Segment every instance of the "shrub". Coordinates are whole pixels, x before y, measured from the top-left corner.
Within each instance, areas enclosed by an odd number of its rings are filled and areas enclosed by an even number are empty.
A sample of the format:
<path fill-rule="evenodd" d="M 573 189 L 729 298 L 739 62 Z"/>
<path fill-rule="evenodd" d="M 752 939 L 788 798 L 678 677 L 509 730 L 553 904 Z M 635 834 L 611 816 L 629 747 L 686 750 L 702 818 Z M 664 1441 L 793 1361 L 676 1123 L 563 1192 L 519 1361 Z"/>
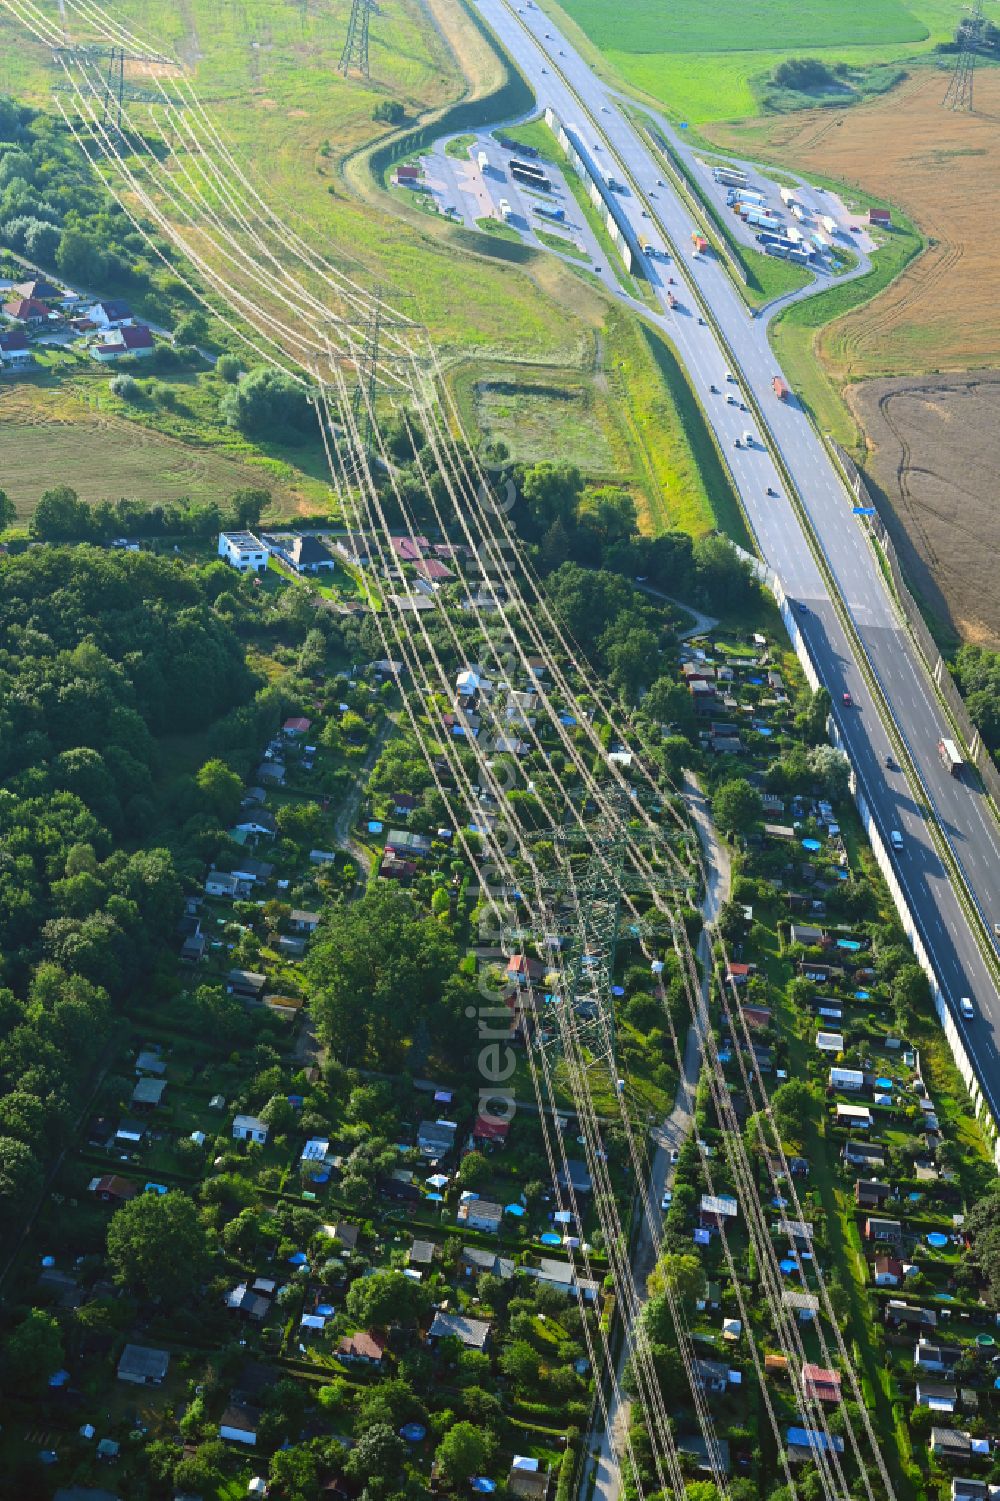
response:
<path fill-rule="evenodd" d="M 127 374 L 120 374 L 112 379 L 109 383 L 109 388 L 112 394 L 126 401 L 134 403 L 139 402 L 144 394 L 143 387 L 135 378 Z"/>
<path fill-rule="evenodd" d="M 236 384 L 241 374 L 241 365 L 239 360 L 235 355 L 225 354 L 218 358 L 215 368 L 221 379 L 229 384 Z"/>

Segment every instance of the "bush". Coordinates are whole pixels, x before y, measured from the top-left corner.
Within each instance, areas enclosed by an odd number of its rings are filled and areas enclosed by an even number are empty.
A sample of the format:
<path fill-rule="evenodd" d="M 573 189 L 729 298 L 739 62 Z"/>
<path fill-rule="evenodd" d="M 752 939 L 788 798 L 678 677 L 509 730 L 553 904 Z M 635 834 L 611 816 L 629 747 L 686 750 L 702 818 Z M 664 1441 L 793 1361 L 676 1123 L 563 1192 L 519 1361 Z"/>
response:
<path fill-rule="evenodd" d="M 833 82 L 833 76 L 829 68 L 817 58 L 789 58 L 778 65 L 772 75 L 774 83 L 782 88 L 798 91 L 818 89 Z"/>
<path fill-rule="evenodd" d="M 387 100 L 377 103 L 372 113 L 373 120 L 394 125 L 402 123 L 405 118 L 405 110 L 400 102 L 393 100 Z"/>
<path fill-rule="evenodd" d="M 133 377 L 127 374 L 122 374 L 113 378 L 109 383 L 109 388 L 112 394 L 128 402 L 137 403 L 143 398 L 144 392 L 140 383 Z"/>
<path fill-rule="evenodd" d="M 250 436 L 260 435 L 277 442 L 298 443 L 314 426 L 316 419 L 304 386 L 290 376 L 268 367 L 259 367 L 239 379 L 238 384 L 224 394 L 220 402 L 220 415 L 227 424 Z"/>
<path fill-rule="evenodd" d="M 229 384 L 236 384 L 241 374 L 241 365 L 239 360 L 235 355 L 225 354 L 218 358 L 215 368 L 217 373 L 223 381 Z"/>

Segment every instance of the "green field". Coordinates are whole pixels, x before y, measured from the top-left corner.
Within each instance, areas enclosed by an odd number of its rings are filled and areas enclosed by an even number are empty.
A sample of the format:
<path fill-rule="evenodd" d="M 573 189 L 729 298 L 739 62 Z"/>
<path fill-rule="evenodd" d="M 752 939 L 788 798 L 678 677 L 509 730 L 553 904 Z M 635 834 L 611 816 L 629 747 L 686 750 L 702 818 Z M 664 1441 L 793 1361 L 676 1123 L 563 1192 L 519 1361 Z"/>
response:
<path fill-rule="evenodd" d="M 776 0 L 697 0 L 682 6 L 665 6 L 661 0 L 635 0 L 627 7 L 609 6 L 605 0 L 563 0 L 564 7 L 599 48 L 631 53 L 726 51 L 854 45 L 922 41 L 928 37 L 928 29 L 901 0 L 841 0 L 837 5 L 827 0 L 797 0 L 793 5 Z"/>
<path fill-rule="evenodd" d="M 542 0 L 542 6 L 567 26 L 571 38 L 603 73 L 662 104 L 673 117 L 698 125 L 761 113 L 763 87 L 776 65 L 791 56 L 816 55 L 831 63 L 843 61 L 856 70 L 899 62 L 929 52 L 935 43 L 950 38 L 963 11 L 961 0 L 852 0 L 838 6 L 827 0 L 753 0 L 741 5 L 738 0 L 698 1 L 683 7 L 665 7 L 656 0 L 642 0 L 619 12 L 599 0 Z"/>

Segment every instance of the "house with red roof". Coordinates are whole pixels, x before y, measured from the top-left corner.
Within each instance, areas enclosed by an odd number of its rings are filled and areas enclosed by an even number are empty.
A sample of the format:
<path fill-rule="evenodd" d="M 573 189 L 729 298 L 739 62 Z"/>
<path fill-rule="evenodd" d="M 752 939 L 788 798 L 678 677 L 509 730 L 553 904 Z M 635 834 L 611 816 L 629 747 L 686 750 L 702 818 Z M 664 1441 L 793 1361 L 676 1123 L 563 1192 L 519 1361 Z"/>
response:
<path fill-rule="evenodd" d="M 145 325 L 131 325 L 110 329 L 98 342 L 91 346 L 91 357 L 103 363 L 110 363 L 129 354 L 139 358 L 149 357 L 154 352 L 154 343 L 151 331 Z"/>
<path fill-rule="evenodd" d="M 837 1371 L 809 1363 L 804 1363 L 802 1370 L 802 1382 L 804 1397 L 831 1403 L 841 1403 L 841 1376 Z"/>
<path fill-rule="evenodd" d="M 481 1115 L 476 1119 L 472 1132 L 473 1139 L 476 1144 L 489 1143 L 500 1145 L 504 1144 L 508 1136 L 510 1125 L 510 1119 L 487 1118 Z"/>
<path fill-rule="evenodd" d="M 307 733 L 311 726 L 311 720 L 303 717 L 290 717 L 283 723 L 282 732 L 288 738 L 296 738 Z"/>
<path fill-rule="evenodd" d="M 9 318 L 28 327 L 37 327 L 47 322 L 50 316 L 50 309 L 46 304 L 37 298 L 30 297 L 17 299 L 3 304 L 3 312 Z"/>

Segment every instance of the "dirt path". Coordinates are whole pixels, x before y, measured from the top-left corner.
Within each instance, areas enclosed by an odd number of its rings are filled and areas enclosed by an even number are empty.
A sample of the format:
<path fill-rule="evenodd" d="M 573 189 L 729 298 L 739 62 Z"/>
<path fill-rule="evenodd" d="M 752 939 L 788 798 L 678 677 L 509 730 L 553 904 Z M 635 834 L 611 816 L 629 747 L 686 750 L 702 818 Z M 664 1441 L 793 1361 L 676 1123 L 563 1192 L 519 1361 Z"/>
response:
<path fill-rule="evenodd" d="M 675 1174 L 670 1153 L 680 1148 L 692 1128 L 697 1085 L 700 1074 L 712 968 L 708 940 L 703 931 L 697 950 L 703 966 L 702 998 L 704 1006 L 697 1024 L 691 1024 L 685 1041 L 682 1070 L 672 1111 L 651 1133 L 655 1146 L 651 1162 L 650 1197 L 657 1206 Z M 607 1428 L 603 1428 L 598 1414 L 587 1443 L 592 1460 L 583 1467 L 579 1501 L 590 1496 L 590 1482 L 593 1475 L 592 1501 L 617 1501 L 621 1490 L 621 1475 L 617 1455 L 622 1453 L 630 1421 L 630 1402 L 609 1402 Z M 731 864 L 728 850 L 719 839 L 709 816 L 707 802 L 694 774 L 686 771 L 683 792 L 702 847 L 707 879 L 702 911 L 707 925 L 715 922 L 730 890 Z M 649 1225 L 644 1219 L 631 1261 L 640 1303 L 645 1301 L 645 1282 L 655 1263 L 656 1253 Z M 624 1342 L 617 1368 L 619 1388 L 628 1356 L 628 1347 Z"/>
<path fill-rule="evenodd" d="M 334 824 L 334 846 L 351 855 L 357 866 L 357 886 L 363 889 L 370 878 L 373 862 L 369 851 L 351 834 L 363 794 L 364 785 L 390 733 L 395 727 L 392 718 L 386 716 L 357 774 L 354 786 L 341 805 Z"/>

